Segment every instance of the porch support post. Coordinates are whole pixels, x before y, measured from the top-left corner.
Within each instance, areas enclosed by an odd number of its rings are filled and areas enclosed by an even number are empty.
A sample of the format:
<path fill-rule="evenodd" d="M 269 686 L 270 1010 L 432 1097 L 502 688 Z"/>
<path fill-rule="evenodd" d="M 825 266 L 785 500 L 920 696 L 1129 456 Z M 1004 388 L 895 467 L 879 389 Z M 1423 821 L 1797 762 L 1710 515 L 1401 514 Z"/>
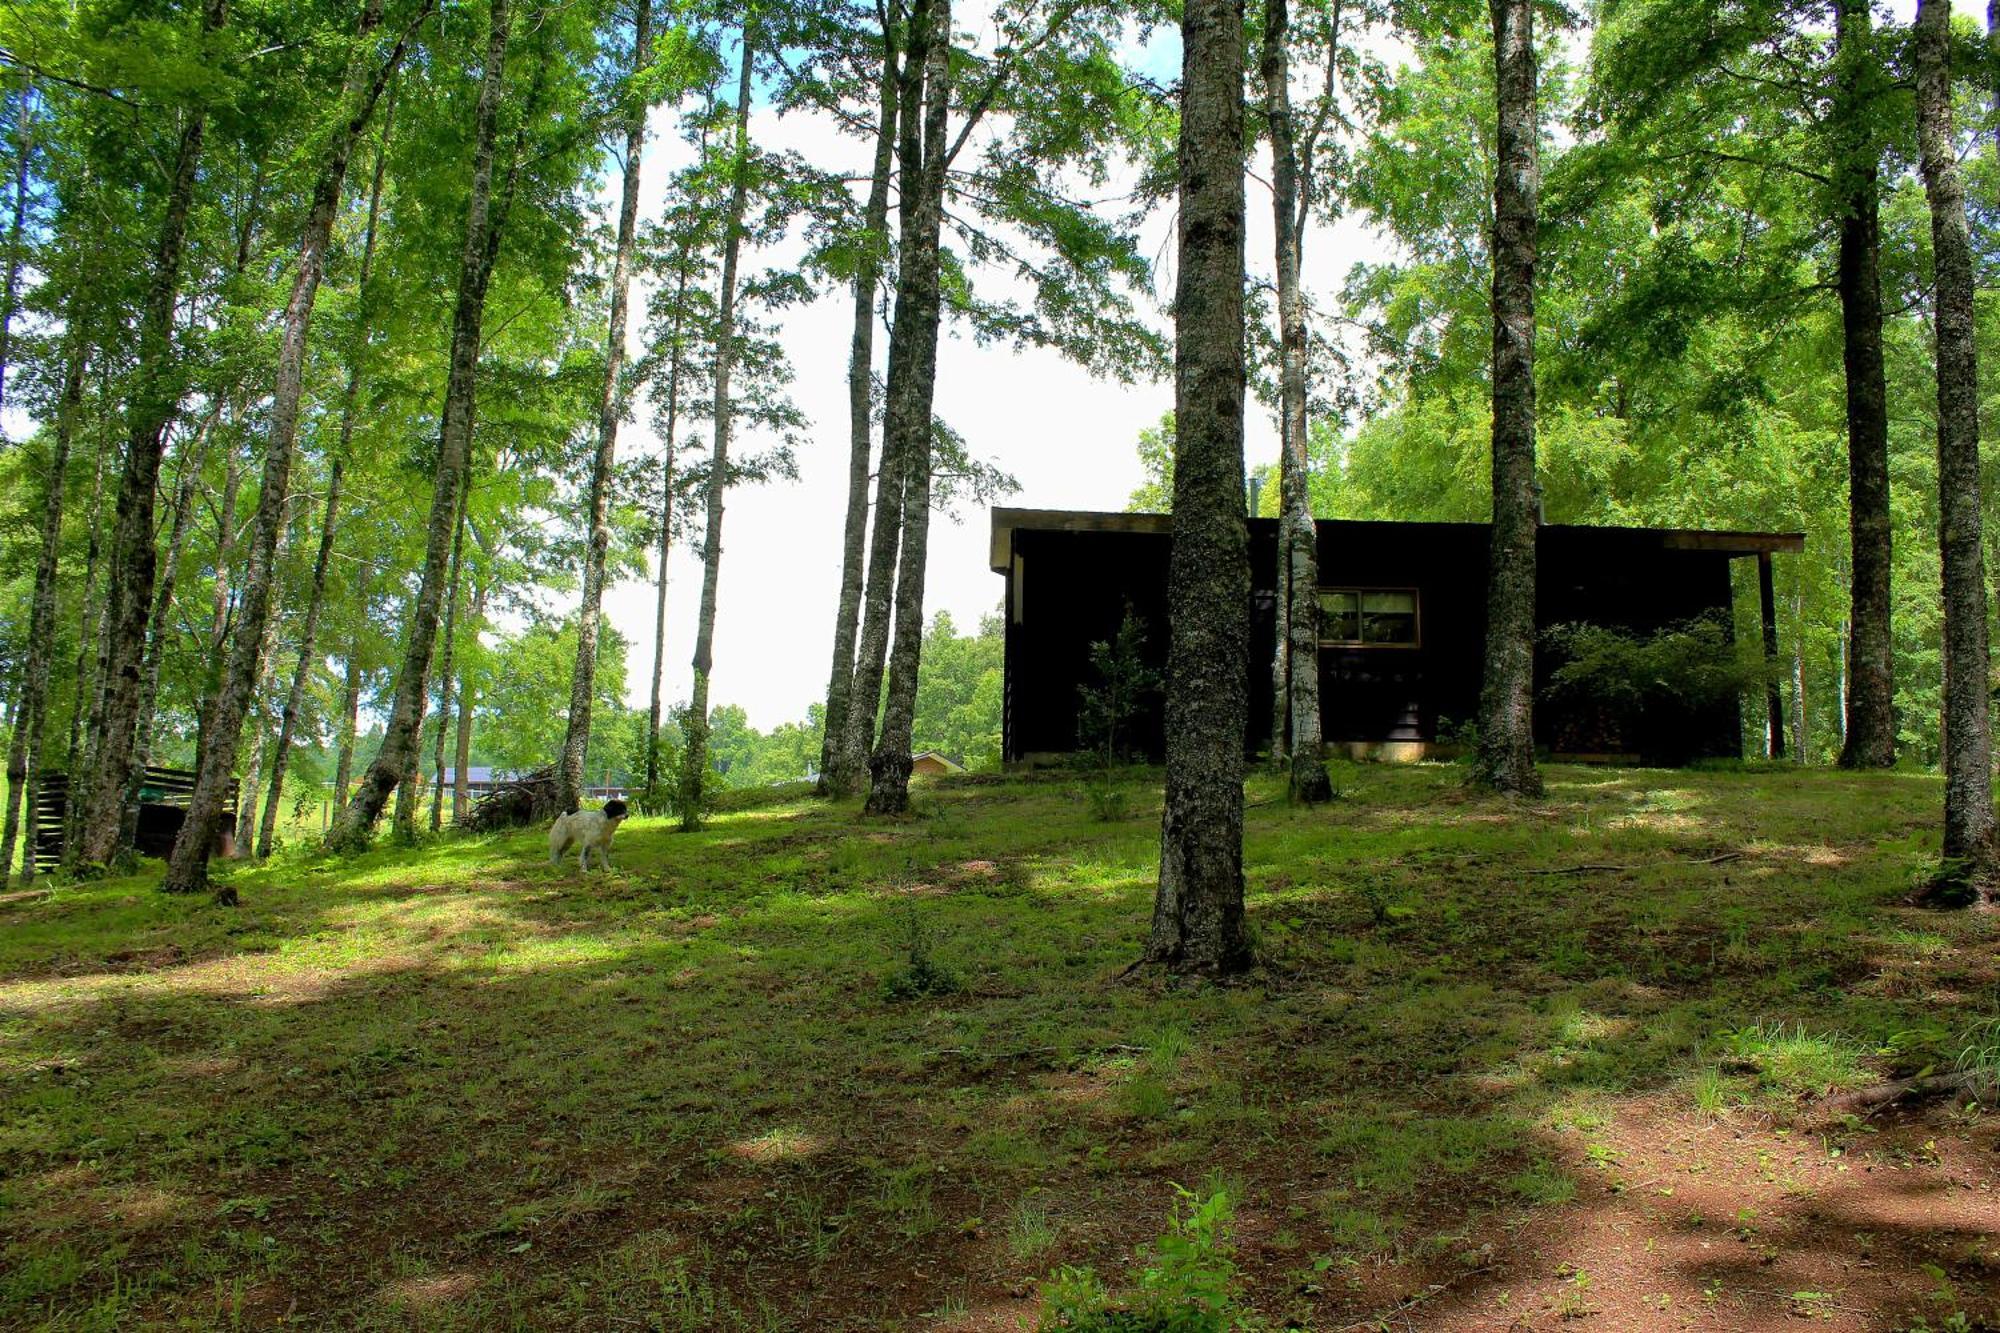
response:
<path fill-rule="evenodd" d="M 1767 755 L 1772 758 L 1782 758 L 1786 755 L 1784 711 L 1777 674 L 1778 646 L 1772 559 L 1770 551 L 1759 551 L 1756 556 L 1759 588 L 1763 655 L 1766 668 L 1767 738 Z"/>

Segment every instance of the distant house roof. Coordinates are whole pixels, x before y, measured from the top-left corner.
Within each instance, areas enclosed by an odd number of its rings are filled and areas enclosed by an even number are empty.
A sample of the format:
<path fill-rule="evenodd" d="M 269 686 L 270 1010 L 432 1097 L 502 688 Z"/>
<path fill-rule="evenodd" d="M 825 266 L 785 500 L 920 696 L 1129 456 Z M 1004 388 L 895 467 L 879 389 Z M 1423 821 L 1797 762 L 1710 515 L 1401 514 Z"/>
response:
<path fill-rule="evenodd" d="M 946 771 L 957 772 L 964 771 L 963 766 L 942 753 L 934 750 L 927 750 L 913 753 L 912 758 L 913 765 L 926 760 L 931 760 L 943 767 Z"/>
<path fill-rule="evenodd" d="M 992 511 L 990 566 L 994 572 L 1006 572 L 1011 550 L 1011 533 L 1016 529 L 1081 532 L 1122 532 L 1171 535 L 1172 519 L 1170 514 L 1054 510 L 996 507 Z M 1545 525 L 1547 531 L 1597 530 L 1652 535 L 1665 548 L 1727 552 L 1733 555 L 1751 555 L 1763 552 L 1801 552 L 1804 548 L 1803 532 L 1767 532 L 1589 525 Z M 1321 520 L 1316 525 L 1321 528 L 1485 529 L 1488 524 L 1438 523 L 1409 523 L 1374 520 Z M 1251 518 L 1249 524 L 1276 526 L 1276 518 Z"/>
<path fill-rule="evenodd" d="M 468 784 L 488 784 L 498 781 L 507 781 L 513 776 L 512 772 L 503 770 L 497 771 L 492 766 L 469 765 L 466 771 Z M 456 770 L 450 766 L 443 770 L 442 780 L 449 784 L 456 782 Z"/>

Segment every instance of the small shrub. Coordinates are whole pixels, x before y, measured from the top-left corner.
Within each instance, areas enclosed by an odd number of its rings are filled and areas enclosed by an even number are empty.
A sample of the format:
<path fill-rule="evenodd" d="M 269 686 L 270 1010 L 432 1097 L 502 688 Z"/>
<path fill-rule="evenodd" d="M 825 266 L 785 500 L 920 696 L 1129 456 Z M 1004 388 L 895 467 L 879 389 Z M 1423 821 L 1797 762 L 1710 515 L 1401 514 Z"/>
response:
<path fill-rule="evenodd" d="M 1083 789 L 1084 798 L 1094 820 L 1101 822 L 1118 822 L 1124 820 L 1129 812 L 1129 794 L 1104 776 L 1088 782 Z"/>
<path fill-rule="evenodd" d="M 1114 1298 L 1090 1268 L 1062 1268 L 1041 1286 L 1043 1309 L 1037 1328 L 1046 1331 L 1067 1330 L 1073 1333 L 1242 1333 L 1262 1325 L 1236 1302 L 1237 1272 L 1230 1232 L 1234 1206 L 1228 1192 L 1218 1187 L 1203 1195 L 1175 1186 L 1177 1198 L 1167 1228 L 1144 1253 L 1146 1263 L 1134 1293 L 1127 1299 Z"/>
<path fill-rule="evenodd" d="M 932 957 L 930 938 L 915 910 L 906 913 L 905 963 L 885 977 L 881 985 L 883 999 L 892 1002 L 903 1002 L 931 996 L 955 994 L 964 988 L 958 974 Z"/>
<path fill-rule="evenodd" d="M 1107 770 L 1131 757 L 1133 725 L 1144 712 L 1147 700 L 1161 688 L 1162 678 L 1145 660 L 1146 625 L 1128 603 L 1113 640 L 1093 642 L 1088 650 L 1094 680 L 1079 686 L 1078 740 L 1080 748 L 1094 752 Z"/>
<path fill-rule="evenodd" d="M 1702 723 L 1747 694 L 1764 689 L 1772 668 L 1747 646 L 1733 642 L 1731 627 L 1717 616 L 1704 615 L 1637 634 L 1588 622 L 1552 626 L 1543 636 L 1546 655 L 1557 664 L 1543 693 L 1561 706 L 1568 727 L 1575 731 L 1559 748 L 1606 749 L 1638 748 L 1646 761 L 1676 764 L 1691 760 L 1704 738 Z"/>

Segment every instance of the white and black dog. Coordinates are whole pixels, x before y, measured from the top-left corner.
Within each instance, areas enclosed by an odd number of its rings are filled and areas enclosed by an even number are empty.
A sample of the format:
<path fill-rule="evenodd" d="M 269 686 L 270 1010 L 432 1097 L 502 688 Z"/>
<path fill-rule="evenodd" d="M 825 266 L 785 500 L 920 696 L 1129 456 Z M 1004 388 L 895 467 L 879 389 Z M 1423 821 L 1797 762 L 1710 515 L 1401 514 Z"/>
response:
<path fill-rule="evenodd" d="M 624 801 L 615 798 L 607 801 L 600 810 L 582 810 L 558 816 L 550 831 L 550 862 L 555 865 L 572 846 L 579 847 L 579 870 L 588 872 L 590 854 L 595 850 L 602 869 L 610 869 L 609 849 L 613 836 L 628 812 Z"/>

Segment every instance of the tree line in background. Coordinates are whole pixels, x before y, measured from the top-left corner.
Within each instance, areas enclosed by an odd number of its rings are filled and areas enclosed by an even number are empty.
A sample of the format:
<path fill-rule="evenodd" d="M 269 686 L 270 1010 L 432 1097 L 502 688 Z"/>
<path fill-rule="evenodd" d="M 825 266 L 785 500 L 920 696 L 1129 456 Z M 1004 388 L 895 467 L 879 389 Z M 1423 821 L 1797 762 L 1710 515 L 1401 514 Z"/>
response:
<path fill-rule="evenodd" d="M 345 801 L 325 840 L 332 851 L 365 846 L 382 818 L 417 827 L 423 773 L 466 768 L 495 697 L 532 679 L 568 700 L 561 727 L 536 736 L 572 805 L 622 717 L 602 592 L 620 576 L 651 575 L 663 648 L 668 566 L 680 544 L 702 562 L 690 701 L 677 718 L 654 681 L 635 765 L 694 828 L 733 741 L 713 680 L 730 489 L 787 476 L 804 434 L 775 320 L 790 305 L 829 297 L 851 304 L 846 496 L 826 706 L 802 727 L 821 792 L 901 813 L 943 637 L 922 618 L 931 514 L 1011 485 L 935 415 L 940 331 L 1056 349 L 1097 374 L 1138 380 L 1173 365 L 1175 417 L 1146 443 L 1174 518 L 1161 887 L 1147 957 L 1183 969 L 1243 967 L 1239 663 L 1248 646 L 1243 411 L 1259 395 L 1278 416 L 1281 624 L 1269 698 L 1293 796 L 1324 800 L 1314 643 L 1313 515 L 1493 521 L 1477 773 L 1496 790 L 1531 796 L 1535 530 L 1549 520 L 1804 528 L 1810 553 L 1785 573 L 1800 753 L 1862 767 L 1935 759 L 1947 771 L 1946 861 L 1983 872 L 1989 849 L 1986 547 L 1978 441 L 1979 280 L 1992 224 L 1994 47 L 1927 0 L 1913 26 L 1884 22 L 1867 0 L 1601 0 L 1579 12 L 1522 1 L 1190 0 L 1178 10 L 1067 0 L 955 15 L 949 0 L 759 0 L 751 5 L 355 0 L 273 8 L 218 0 L 37 0 L 0 15 L 11 172 L 0 329 L 0 392 L 33 428 L 5 452 L 9 862 L 22 796 L 45 770 L 68 773 L 70 868 L 89 873 L 130 848 L 136 779 L 154 755 L 189 752 L 198 780 L 165 887 L 201 890 L 233 777 L 259 816 L 259 851 L 300 752 L 333 753 Z M 1351 268 L 1336 306 L 1317 309 L 1302 279 L 1314 226 L 1359 213 L 1397 243 L 1395 259 Z M 768 120 L 812 116 L 858 139 L 870 168 L 852 179 L 764 143 Z M 1170 202 L 1176 229 L 1172 344 L 1151 324 L 1142 221 Z M 1268 162 L 1273 252 L 1246 282 L 1247 152 Z M 654 111 L 680 140 L 656 216 L 641 216 Z M 1179 22 L 1179 86 L 1145 67 L 1155 30 Z M 483 679 L 474 665 L 499 643 L 522 658 L 519 677 Z M 654 447 L 621 449 L 623 425 L 644 409 Z M 591 226 L 601 178 L 616 175 L 611 226 Z"/>

